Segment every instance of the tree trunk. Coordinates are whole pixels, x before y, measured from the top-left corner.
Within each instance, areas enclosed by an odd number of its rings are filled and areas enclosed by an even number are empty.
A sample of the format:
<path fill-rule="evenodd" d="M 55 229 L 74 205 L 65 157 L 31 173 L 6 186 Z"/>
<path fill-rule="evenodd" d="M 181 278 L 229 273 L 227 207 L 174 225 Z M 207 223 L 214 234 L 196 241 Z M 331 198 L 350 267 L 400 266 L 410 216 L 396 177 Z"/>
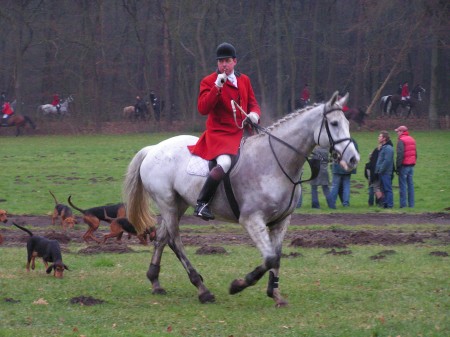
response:
<path fill-rule="evenodd" d="M 439 75 L 439 64 L 438 60 L 439 54 L 439 44 L 438 39 L 436 35 L 434 35 L 433 38 L 432 52 L 431 63 L 430 97 L 429 116 L 429 126 L 433 129 L 437 129 L 440 127 L 438 109 L 438 103 L 439 87 L 438 83 Z"/>

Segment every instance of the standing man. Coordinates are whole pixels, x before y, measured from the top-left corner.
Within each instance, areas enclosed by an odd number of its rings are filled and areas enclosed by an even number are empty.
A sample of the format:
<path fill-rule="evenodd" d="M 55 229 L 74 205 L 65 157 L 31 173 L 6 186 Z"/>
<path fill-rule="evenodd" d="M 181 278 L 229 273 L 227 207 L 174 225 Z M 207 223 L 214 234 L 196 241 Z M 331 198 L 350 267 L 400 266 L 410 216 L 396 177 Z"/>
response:
<path fill-rule="evenodd" d="M 155 119 L 158 123 L 160 121 L 160 117 L 161 109 L 160 103 L 154 91 L 152 90 L 150 93 L 150 102 L 151 102 L 155 118 Z"/>
<path fill-rule="evenodd" d="M 384 194 L 384 208 L 392 208 L 393 206 L 392 176 L 393 172 L 394 164 L 394 152 L 391 140 L 388 131 L 381 131 L 378 137 L 378 141 L 381 146 L 379 153 L 375 170 L 375 173 L 378 174 Z"/>
<path fill-rule="evenodd" d="M 217 164 L 210 172 L 198 197 L 194 215 L 207 220 L 215 218 L 208 206 L 213 197 L 218 186 L 231 166 L 231 156 L 236 155 L 245 129 L 251 131 L 249 126 L 241 127 L 247 118 L 253 123 L 258 124 L 260 117 L 260 108 L 256 99 L 249 77 L 234 70 L 237 63 L 235 47 L 228 43 L 222 43 L 216 48 L 217 70 L 202 79 L 198 99 L 198 110 L 200 114 L 208 116 L 206 123 L 206 130 L 200 137 L 197 143 L 189 148 L 192 154 L 199 156 L 207 160 L 216 160 Z M 234 118 L 231 101 L 235 101 L 248 113 L 248 117 L 237 110 Z"/>
<path fill-rule="evenodd" d="M 412 208 L 415 206 L 414 193 L 414 185 L 413 180 L 414 168 L 417 158 L 416 140 L 409 135 L 407 126 L 400 126 L 394 130 L 398 136 L 397 148 L 396 171 L 398 174 L 400 197 L 400 208 L 403 208 L 407 206 L 407 199 L 408 201 L 408 207 Z"/>
<path fill-rule="evenodd" d="M 320 204 L 318 196 L 318 187 L 320 186 L 322 187 L 322 191 L 328 203 L 329 187 L 329 175 L 328 171 L 329 155 L 329 150 L 327 147 L 323 147 L 317 146 L 314 150 L 312 155 L 312 159 L 320 160 L 320 170 L 318 176 L 314 179 L 310 181 L 311 189 L 312 208 L 320 209 Z"/>

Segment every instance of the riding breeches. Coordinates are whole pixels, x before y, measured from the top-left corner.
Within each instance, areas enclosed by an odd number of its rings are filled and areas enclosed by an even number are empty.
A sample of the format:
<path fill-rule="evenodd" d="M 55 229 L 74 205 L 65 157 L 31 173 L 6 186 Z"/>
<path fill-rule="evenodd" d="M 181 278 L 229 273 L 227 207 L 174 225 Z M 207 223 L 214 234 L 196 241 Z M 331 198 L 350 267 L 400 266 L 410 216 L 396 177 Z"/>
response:
<path fill-rule="evenodd" d="M 231 166 L 231 159 L 230 155 L 224 154 L 223 155 L 219 155 L 216 159 L 218 165 L 220 165 L 225 173 L 227 173 L 229 170 Z"/>

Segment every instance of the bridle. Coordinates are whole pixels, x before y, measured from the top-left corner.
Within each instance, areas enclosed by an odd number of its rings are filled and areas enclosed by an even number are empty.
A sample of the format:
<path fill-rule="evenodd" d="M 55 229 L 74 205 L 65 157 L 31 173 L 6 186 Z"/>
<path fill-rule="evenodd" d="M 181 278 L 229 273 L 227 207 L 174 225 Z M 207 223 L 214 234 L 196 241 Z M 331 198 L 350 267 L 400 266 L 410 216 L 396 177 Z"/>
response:
<path fill-rule="evenodd" d="M 338 162 L 340 158 L 342 158 L 349 145 L 354 142 L 352 138 L 343 138 L 338 140 L 334 140 L 331 134 L 329 126 L 329 122 L 327 116 L 330 112 L 339 111 L 343 112 L 342 107 L 338 104 L 339 108 L 333 108 L 327 111 L 325 109 L 325 105 L 324 105 L 322 122 L 317 139 L 317 143 L 320 147 L 320 139 L 324 125 L 325 125 L 325 129 L 328 137 L 330 148 L 330 153 L 334 161 Z M 336 145 L 345 141 L 349 141 L 348 142 L 341 154 L 336 148 Z"/>
<path fill-rule="evenodd" d="M 282 214 L 281 218 L 287 216 L 289 208 L 291 207 L 297 185 L 314 179 L 318 176 L 320 168 L 320 159 L 311 159 L 305 154 L 298 150 L 288 143 L 272 134 L 266 129 L 254 123 L 248 118 L 246 118 L 245 122 L 258 132 L 260 131 L 266 133 L 269 137 L 269 144 L 273 155 L 279 167 L 283 173 L 289 180 L 293 184 L 293 188 L 288 206 Z M 272 143 L 272 139 L 282 144 L 305 158 L 309 165 L 311 170 L 311 178 L 302 180 L 302 176 L 297 182 L 293 180 L 286 171 L 278 157 Z M 329 141 L 331 154 L 336 161 L 341 158 L 347 148 L 354 141 L 350 138 L 345 138 L 337 140 L 334 140 L 331 134 L 327 117 L 328 114 L 335 111 L 342 111 L 342 107 L 332 109 L 326 112 L 324 104 L 323 116 L 318 138 L 317 143 L 320 146 L 320 138 L 324 125 Z M 231 104 L 237 128 L 245 127 L 243 122 L 241 126 L 237 125 L 236 116 L 236 107 L 247 117 L 248 117 L 247 113 L 233 100 L 231 100 Z M 349 141 L 340 155 L 334 146 L 345 141 Z"/>

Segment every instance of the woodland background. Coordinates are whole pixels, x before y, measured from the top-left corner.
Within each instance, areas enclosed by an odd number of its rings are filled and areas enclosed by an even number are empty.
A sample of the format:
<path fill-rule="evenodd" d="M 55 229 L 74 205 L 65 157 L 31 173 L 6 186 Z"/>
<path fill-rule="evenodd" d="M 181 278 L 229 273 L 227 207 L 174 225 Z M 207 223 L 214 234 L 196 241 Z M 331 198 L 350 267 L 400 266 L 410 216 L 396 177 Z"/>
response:
<path fill-rule="evenodd" d="M 158 0 L 0 0 L 0 90 L 6 92 L 8 97 L 23 102 L 16 107 L 22 113 L 34 113 L 38 105 L 50 102 L 55 92 L 64 98 L 72 94 L 76 101 L 70 106 L 77 122 L 99 127 L 102 123 L 120 119 L 123 106 L 134 105 L 136 94 L 147 100 L 152 89 L 165 104 L 160 118 L 167 121 L 183 121 L 187 126 L 203 121 L 196 108 L 200 79 L 215 70 L 215 48 L 221 42 L 230 42 L 237 48 L 238 69 L 251 77 L 256 95 L 265 115 L 275 119 L 292 110 L 305 83 L 309 83 L 313 100 L 328 99 L 335 90 L 350 92 L 350 106 L 363 106 L 374 114 L 379 114 L 378 104 L 380 95 L 394 94 L 400 82 L 409 81 L 410 90 L 417 82 L 427 89 L 423 109 L 430 128 L 439 128 L 439 119 L 449 115 L 449 18 L 450 2 L 443 0 L 320 0 Z"/>

